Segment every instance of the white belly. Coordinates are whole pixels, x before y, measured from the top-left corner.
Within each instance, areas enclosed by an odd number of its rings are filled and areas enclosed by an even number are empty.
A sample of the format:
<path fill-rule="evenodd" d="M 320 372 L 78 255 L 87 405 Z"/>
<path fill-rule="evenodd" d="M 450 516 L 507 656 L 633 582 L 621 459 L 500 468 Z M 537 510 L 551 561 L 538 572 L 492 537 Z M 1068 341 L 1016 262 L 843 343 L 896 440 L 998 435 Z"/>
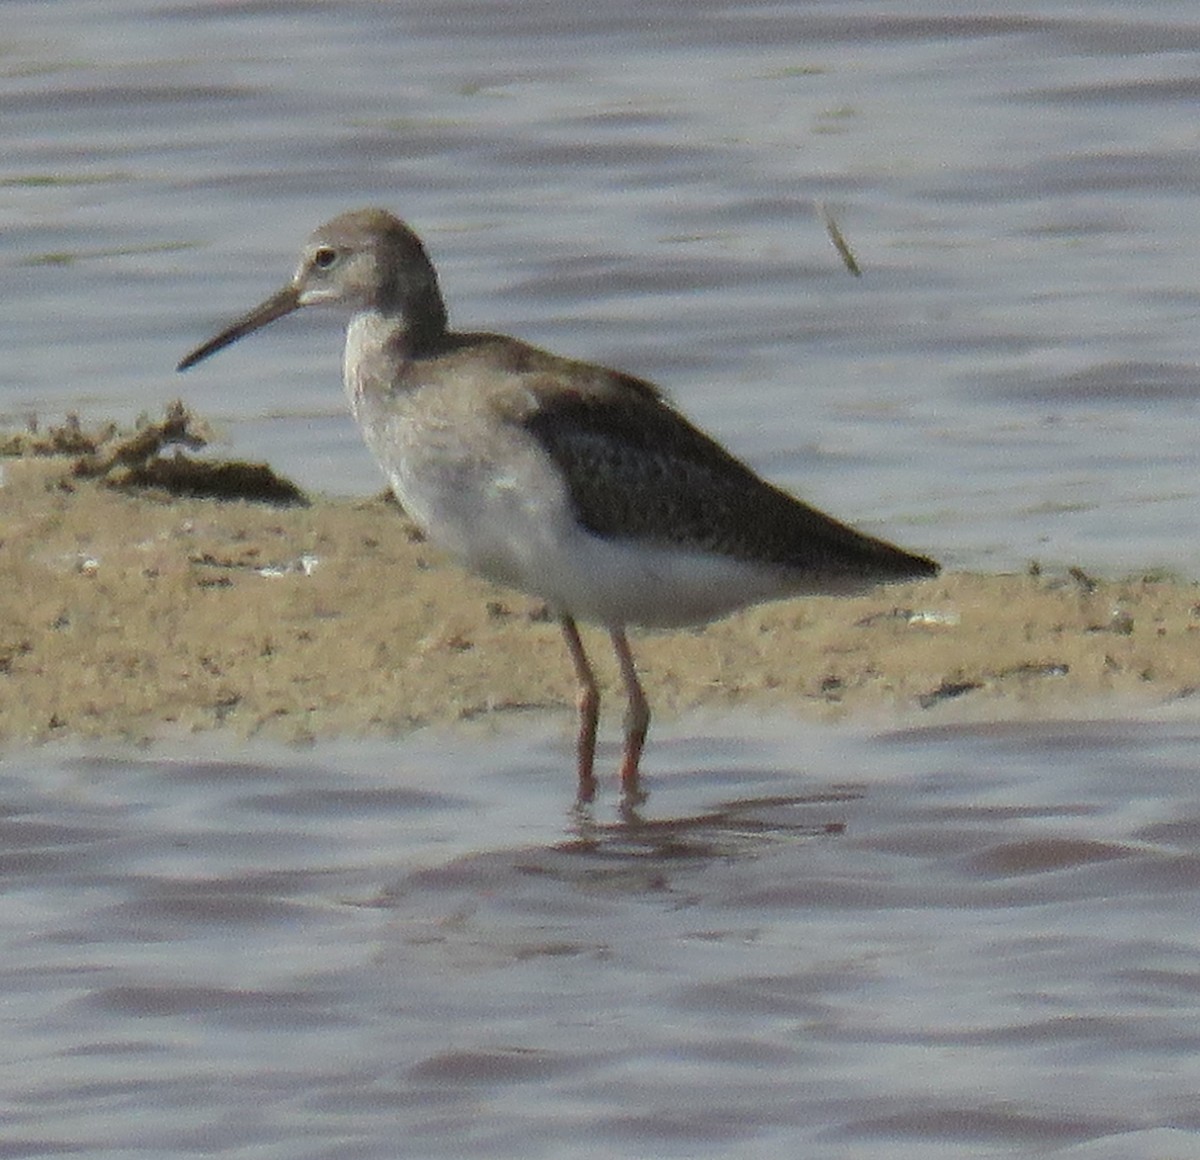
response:
<path fill-rule="evenodd" d="M 426 433 L 408 454 L 386 454 L 385 472 L 400 503 L 428 537 L 472 571 L 494 581 L 544 599 L 556 613 L 607 626 L 673 627 L 709 621 L 749 604 L 785 596 L 800 589 L 797 579 L 783 571 L 662 544 L 595 536 L 576 523 L 566 487 L 553 465 L 532 445 L 478 458 L 435 454 Z"/>
<path fill-rule="evenodd" d="M 592 535 L 576 522 L 567 487 L 556 465 L 527 431 L 487 410 L 486 396 L 496 383 L 462 381 L 434 396 L 419 388 L 402 395 L 363 388 L 363 374 L 370 371 L 377 319 L 368 313 L 355 319 L 348 336 L 345 379 L 352 410 L 401 505 L 432 541 L 479 575 L 543 599 L 558 613 L 607 626 L 671 627 L 708 621 L 746 605 L 801 591 L 800 578 L 787 572 L 666 545 Z"/>

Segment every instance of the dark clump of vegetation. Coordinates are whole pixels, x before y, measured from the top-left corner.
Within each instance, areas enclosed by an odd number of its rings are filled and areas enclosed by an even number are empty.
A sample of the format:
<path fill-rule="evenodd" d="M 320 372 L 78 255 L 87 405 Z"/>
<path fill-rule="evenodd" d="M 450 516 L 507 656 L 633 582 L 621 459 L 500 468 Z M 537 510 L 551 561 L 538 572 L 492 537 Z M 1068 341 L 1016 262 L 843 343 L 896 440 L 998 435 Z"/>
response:
<path fill-rule="evenodd" d="M 124 490 L 151 489 L 179 496 L 252 501 L 280 506 L 307 505 L 308 499 L 294 483 L 280 476 L 266 464 L 199 459 L 190 454 L 206 447 L 212 438 L 208 425 L 191 413 L 181 400 L 168 405 L 162 420 L 140 419 L 131 433 L 109 422 L 92 429 L 85 428 L 76 414 L 69 414 L 63 423 L 41 430 L 34 419 L 25 431 L 0 435 L 0 457 L 57 456 L 74 458 L 69 474 L 76 478 L 100 479 L 110 486 Z"/>

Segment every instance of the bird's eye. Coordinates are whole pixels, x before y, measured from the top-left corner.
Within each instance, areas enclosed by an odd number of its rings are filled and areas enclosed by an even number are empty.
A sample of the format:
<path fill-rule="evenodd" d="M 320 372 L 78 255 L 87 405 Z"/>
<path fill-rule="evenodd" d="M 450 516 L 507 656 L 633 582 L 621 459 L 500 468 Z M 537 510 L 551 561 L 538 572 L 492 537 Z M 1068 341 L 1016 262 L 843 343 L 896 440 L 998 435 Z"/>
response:
<path fill-rule="evenodd" d="M 333 265 L 337 258 L 337 254 L 336 250 L 330 247 L 321 247 L 314 252 L 312 258 L 312 263 L 314 267 L 324 270 L 329 268 Z"/>

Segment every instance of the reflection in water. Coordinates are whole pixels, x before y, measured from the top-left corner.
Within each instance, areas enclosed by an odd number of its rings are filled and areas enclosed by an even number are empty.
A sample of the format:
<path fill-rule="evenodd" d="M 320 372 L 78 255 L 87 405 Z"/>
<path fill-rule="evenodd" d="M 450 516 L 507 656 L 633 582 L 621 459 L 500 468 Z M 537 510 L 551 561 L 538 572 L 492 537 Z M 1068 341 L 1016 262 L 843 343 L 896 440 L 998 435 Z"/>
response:
<path fill-rule="evenodd" d="M 845 828 L 843 821 L 819 821 L 814 818 L 829 814 L 838 803 L 859 800 L 862 792 L 836 791 L 804 796 L 777 796 L 719 803 L 703 814 L 665 819 L 644 818 L 640 802 L 620 801 L 620 821 L 613 823 L 597 822 L 590 802 L 577 804 L 572 815 L 577 838 L 555 847 L 556 851 L 599 859 L 631 859 L 641 857 L 657 859 L 734 857 L 773 837 L 792 839 L 840 834 Z"/>
<path fill-rule="evenodd" d="M 1180 720 L 947 727 L 874 735 L 755 721 L 753 739 L 681 725 L 664 736 L 651 799 L 606 820 L 596 805 L 563 816 L 559 746 L 530 755 L 519 738 L 478 743 L 449 734 L 315 748 L 301 758 L 264 748 L 234 760 L 8 758 L 1 767 L 0 997 L 8 1014 L 3 1051 L 22 1065 L 6 1084 L 5 1123 L 36 1154 L 85 1147 L 92 1153 L 230 1151 L 320 1137 L 336 1155 L 425 1156 L 710 1153 L 761 1156 L 772 1140 L 834 1156 L 927 1155 L 974 1145 L 1001 1154 L 1120 1139 L 1180 1146 L 1197 1076 L 1180 1061 L 1200 1056 L 1194 884 L 1200 871 L 1200 808 L 1193 784 L 1197 723 Z"/>

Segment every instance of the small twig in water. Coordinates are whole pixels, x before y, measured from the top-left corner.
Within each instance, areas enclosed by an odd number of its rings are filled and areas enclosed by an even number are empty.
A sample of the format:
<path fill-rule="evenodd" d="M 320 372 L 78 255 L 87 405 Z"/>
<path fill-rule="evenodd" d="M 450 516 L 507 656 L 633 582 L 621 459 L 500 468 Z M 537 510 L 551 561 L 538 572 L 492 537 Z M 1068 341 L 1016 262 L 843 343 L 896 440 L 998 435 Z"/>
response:
<path fill-rule="evenodd" d="M 847 269 L 856 277 L 861 277 L 862 271 L 854 254 L 831 213 L 823 203 L 818 203 L 817 207 L 832 242 Z"/>

